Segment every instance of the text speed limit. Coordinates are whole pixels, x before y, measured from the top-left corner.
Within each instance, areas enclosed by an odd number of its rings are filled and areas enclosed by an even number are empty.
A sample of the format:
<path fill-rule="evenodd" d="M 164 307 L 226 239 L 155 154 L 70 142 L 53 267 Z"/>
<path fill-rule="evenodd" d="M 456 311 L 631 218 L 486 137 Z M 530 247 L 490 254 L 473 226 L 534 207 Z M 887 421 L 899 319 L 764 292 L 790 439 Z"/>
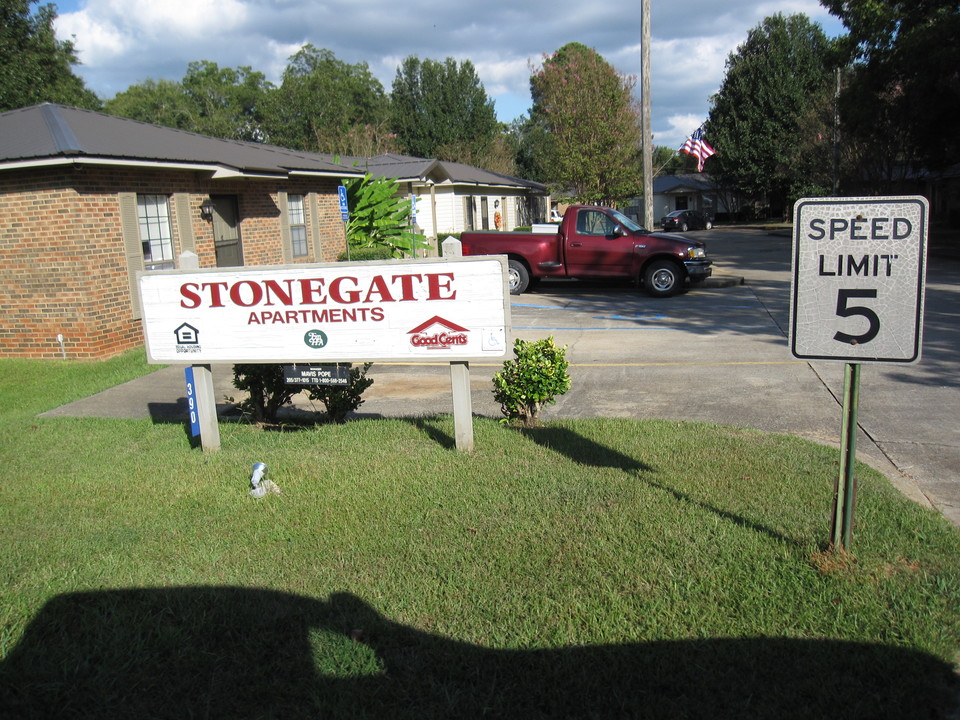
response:
<path fill-rule="evenodd" d="M 920 197 L 894 197 L 890 198 L 825 198 L 800 200 L 795 204 L 790 331 L 791 353 L 797 358 L 854 362 L 910 363 L 920 359 L 928 214 L 927 199 Z"/>

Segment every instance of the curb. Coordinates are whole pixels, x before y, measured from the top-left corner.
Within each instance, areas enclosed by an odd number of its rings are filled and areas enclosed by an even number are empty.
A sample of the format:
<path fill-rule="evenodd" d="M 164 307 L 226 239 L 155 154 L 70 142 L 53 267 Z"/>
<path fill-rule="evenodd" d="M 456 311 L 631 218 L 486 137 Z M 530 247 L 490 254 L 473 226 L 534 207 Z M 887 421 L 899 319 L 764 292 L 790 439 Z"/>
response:
<path fill-rule="evenodd" d="M 744 284 L 744 279 L 742 276 L 722 275 L 716 276 L 712 275 L 698 285 L 702 288 L 722 288 L 738 286 Z"/>

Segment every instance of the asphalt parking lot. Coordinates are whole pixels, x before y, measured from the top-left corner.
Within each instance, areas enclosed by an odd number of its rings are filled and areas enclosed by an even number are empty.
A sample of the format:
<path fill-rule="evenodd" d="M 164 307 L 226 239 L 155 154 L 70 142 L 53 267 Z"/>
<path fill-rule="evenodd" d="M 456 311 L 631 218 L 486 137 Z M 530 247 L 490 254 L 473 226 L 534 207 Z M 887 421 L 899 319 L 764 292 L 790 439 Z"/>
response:
<path fill-rule="evenodd" d="M 804 362 L 791 357 L 788 340 L 791 238 L 757 229 L 737 228 L 695 232 L 689 235 L 706 240 L 715 264 L 715 279 L 672 299 L 654 299 L 629 286 L 568 281 L 542 282 L 535 291 L 512 298 L 511 311 L 514 336 L 531 340 L 549 336 L 568 347 L 572 389 L 541 413 L 543 418 L 606 416 L 702 421 L 795 435 L 839 447 L 844 366 L 842 362 Z M 860 394 L 858 456 L 886 474 L 908 497 L 933 507 L 960 527 L 960 260 L 933 256 L 928 261 L 923 357 L 914 365 L 863 365 Z M 369 371 L 374 380 L 358 416 L 392 416 L 452 412 L 449 369 L 445 364 L 412 366 L 378 363 Z M 49 415 L 99 415 L 165 418 L 186 416 L 182 368 L 171 367 L 150 376 L 53 411 Z M 473 414 L 499 417 L 499 407 L 492 398 L 491 378 L 500 365 L 471 364 Z M 229 365 L 213 367 L 217 399 L 236 396 Z M 310 409 L 306 398 L 297 398 L 298 408 Z"/>

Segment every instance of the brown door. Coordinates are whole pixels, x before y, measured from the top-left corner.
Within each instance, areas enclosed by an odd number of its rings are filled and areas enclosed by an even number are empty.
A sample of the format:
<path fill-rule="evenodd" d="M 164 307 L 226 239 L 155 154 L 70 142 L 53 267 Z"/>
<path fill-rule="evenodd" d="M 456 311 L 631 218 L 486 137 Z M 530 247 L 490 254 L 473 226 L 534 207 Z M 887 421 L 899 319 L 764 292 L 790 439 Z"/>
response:
<path fill-rule="evenodd" d="M 214 206 L 213 223 L 215 242 L 216 261 L 218 267 L 244 266 L 239 224 L 239 216 L 237 198 L 231 195 L 215 195 L 210 197 Z"/>

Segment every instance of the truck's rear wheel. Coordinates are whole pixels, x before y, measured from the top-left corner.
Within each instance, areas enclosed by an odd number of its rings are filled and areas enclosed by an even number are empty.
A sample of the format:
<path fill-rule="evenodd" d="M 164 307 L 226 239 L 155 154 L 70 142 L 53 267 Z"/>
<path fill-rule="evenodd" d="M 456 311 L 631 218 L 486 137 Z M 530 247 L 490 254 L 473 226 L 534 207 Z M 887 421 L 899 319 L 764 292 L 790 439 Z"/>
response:
<path fill-rule="evenodd" d="M 684 280 L 684 273 L 677 264 L 669 260 L 659 260 L 650 264 L 644 274 L 644 287 L 649 294 L 655 297 L 667 297 L 677 294 L 682 288 Z"/>
<path fill-rule="evenodd" d="M 530 283 L 530 279 L 528 270 L 521 262 L 514 260 L 508 260 L 508 284 L 510 295 L 518 295 L 524 292 L 528 287 Z"/>

